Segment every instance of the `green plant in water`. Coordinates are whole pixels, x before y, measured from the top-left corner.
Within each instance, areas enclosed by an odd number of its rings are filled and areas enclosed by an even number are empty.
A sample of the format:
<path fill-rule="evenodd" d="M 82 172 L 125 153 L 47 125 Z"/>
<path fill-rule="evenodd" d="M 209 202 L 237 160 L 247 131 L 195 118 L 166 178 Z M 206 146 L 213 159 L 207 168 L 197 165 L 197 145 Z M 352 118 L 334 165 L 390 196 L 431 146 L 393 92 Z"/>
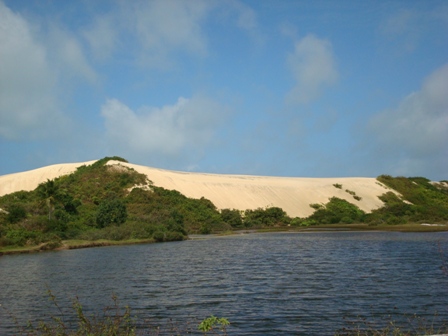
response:
<path fill-rule="evenodd" d="M 212 332 L 217 335 L 218 335 L 215 331 L 214 333 L 214 328 L 218 328 L 223 334 L 223 335 L 227 335 L 226 328 L 231 323 L 225 318 L 219 318 L 212 315 L 211 316 L 205 319 L 198 325 L 198 329 L 204 333 L 206 336 L 207 332 Z"/>

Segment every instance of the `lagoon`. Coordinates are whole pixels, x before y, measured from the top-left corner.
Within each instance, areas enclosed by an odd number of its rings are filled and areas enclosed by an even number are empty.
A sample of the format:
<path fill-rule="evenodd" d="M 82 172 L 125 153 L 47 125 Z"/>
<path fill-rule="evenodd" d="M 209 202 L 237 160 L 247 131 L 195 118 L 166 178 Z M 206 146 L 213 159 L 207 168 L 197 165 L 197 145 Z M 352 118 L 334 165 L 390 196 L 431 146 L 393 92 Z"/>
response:
<path fill-rule="evenodd" d="M 443 258 L 438 249 L 448 247 L 448 233 L 352 232 L 309 232 L 305 233 L 282 233 L 246 234 L 169 243 L 105 247 L 0 257 L 0 304 L 21 321 L 41 319 L 56 312 L 46 293 L 49 288 L 55 296 L 63 310 L 71 306 L 71 300 L 77 296 L 87 312 L 99 312 L 104 307 L 112 304 L 111 295 L 116 294 L 121 304 L 131 306 L 133 315 L 141 321 L 149 319 L 155 324 L 171 319 L 180 324 L 212 315 L 228 318 L 231 322 L 230 335 L 333 335 L 335 331 L 346 326 L 346 320 L 356 320 L 362 317 L 379 323 L 389 316 L 407 324 L 405 315 L 417 314 L 432 320 L 437 313 L 436 323 L 448 319 L 448 275 L 442 271 Z M 14 334 L 13 324 L 4 309 L 0 309 L 0 335 Z"/>

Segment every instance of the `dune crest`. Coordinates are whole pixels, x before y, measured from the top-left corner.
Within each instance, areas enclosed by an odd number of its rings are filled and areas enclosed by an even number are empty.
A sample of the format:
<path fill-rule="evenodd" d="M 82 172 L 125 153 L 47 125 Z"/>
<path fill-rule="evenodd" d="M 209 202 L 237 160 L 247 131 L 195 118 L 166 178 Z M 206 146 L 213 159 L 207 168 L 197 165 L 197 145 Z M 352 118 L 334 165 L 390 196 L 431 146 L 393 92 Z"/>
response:
<path fill-rule="evenodd" d="M 138 172 L 144 174 L 157 186 L 178 191 L 188 197 L 197 198 L 205 197 L 213 202 L 220 209 L 228 208 L 241 210 L 272 207 L 280 207 L 293 217 L 297 216 L 302 217 L 309 216 L 314 210 L 309 205 L 313 203 L 325 203 L 334 196 L 344 199 L 356 205 L 364 211 L 369 212 L 383 205 L 382 201 L 377 197 L 390 190 L 383 186 L 374 178 L 355 177 L 351 178 L 311 178 L 216 174 L 170 171 L 117 161 L 109 161 L 107 165 L 120 165 L 135 169 Z M 93 164 L 95 160 L 90 162 L 54 165 L 24 172 L 0 176 L 0 196 L 20 190 L 33 190 L 41 182 L 74 172 L 78 166 Z M 345 190 L 351 191 L 362 199 L 357 200 Z M 342 188 L 336 188 L 333 184 L 340 184 Z"/>

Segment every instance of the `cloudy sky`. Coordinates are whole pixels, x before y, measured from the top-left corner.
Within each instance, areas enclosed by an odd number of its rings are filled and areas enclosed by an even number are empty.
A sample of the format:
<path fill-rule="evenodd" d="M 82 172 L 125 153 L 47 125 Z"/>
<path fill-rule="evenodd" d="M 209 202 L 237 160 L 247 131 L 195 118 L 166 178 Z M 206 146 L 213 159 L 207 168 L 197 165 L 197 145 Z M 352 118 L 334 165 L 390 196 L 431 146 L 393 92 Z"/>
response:
<path fill-rule="evenodd" d="M 427 177 L 434 180 L 448 179 L 448 3 L 444 0 L 404 1 L 196 0 L 116 0 L 0 0 L 0 175 L 33 169 L 49 164 L 86 161 L 118 154 L 133 163 L 174 170 L 220 173 L 315 177 L 399 175 Z"/>

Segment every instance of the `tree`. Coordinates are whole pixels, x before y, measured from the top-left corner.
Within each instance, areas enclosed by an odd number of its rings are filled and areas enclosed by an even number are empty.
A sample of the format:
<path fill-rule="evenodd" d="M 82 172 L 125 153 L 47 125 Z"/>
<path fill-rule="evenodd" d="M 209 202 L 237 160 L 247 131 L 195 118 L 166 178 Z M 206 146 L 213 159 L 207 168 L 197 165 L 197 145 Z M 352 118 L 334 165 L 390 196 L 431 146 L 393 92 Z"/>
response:
<path fill-rule="evenodd" d="M 101 203 L 100 204 L 97 211 L 96 222 L 98 227 L 102 228 L 113 224 L 117 225 L 121 224 L 125 222 L 127 218 L 127 210 L 126 206 L 122 200 L 118 199 L 113 199 L 111 200 L 106 200 Z"/>
<path fill-rule="evenodd" d="M 44 201 L 46 205 L 48 208 L 48 219 L 51 220 L 51 215 L 54 210 L 54 206 L 56 202 L 57 196 L 57 187 L 54 180 L 51 180 L 47 179 L 47 181 L 40 184 L 39 185 L 37 189 L 37 193 L 39 198 Z"/>

